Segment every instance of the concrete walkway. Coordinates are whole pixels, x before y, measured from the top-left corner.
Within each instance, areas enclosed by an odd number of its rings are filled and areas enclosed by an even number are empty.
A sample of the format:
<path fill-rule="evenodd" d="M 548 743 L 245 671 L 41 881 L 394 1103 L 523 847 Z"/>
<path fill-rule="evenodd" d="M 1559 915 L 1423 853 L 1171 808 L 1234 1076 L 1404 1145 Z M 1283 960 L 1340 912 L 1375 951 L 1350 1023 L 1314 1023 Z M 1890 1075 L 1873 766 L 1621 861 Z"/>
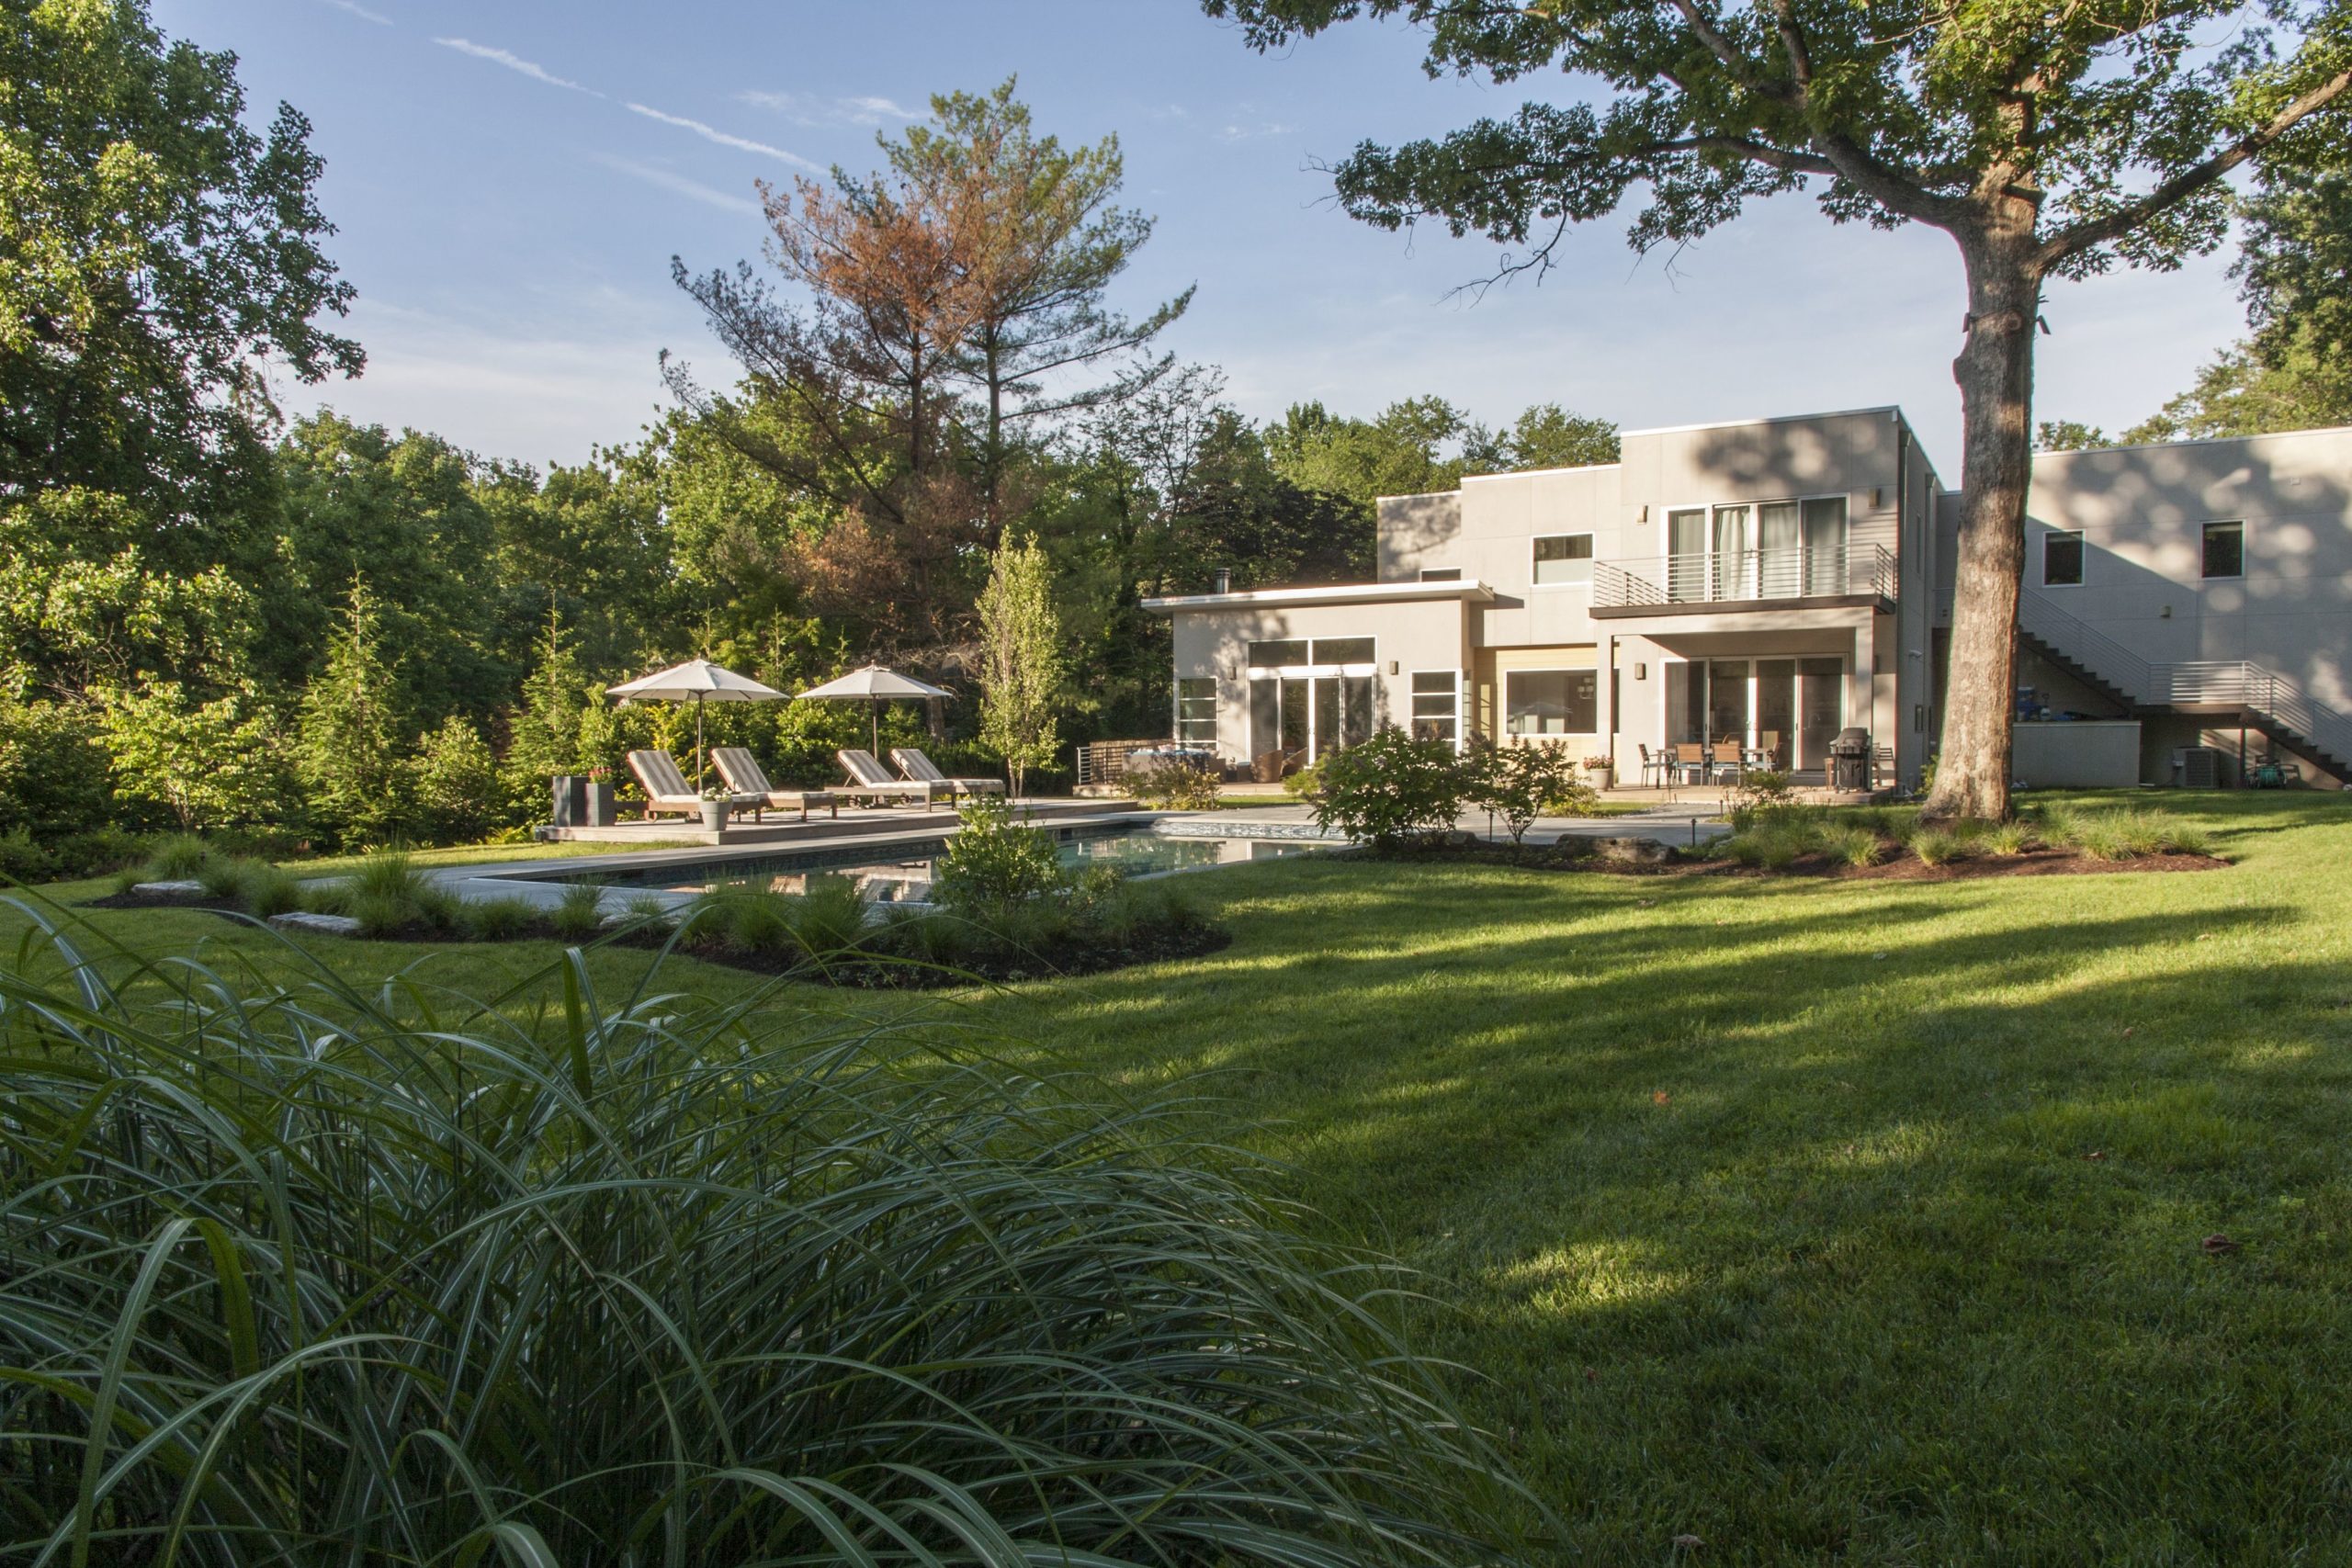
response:
<path fill-rule="evenodd" d="M 1719 804 L 1710 799 L 1647 803 L 1635 812 L 1594 818 L 1539 818 L 1527 832 L 1526 842 L 1550 844 L 1564 837 L 1599 838 L 1638 837 L 1677 847 L 1693 847 L 1729 832 Z M 1312 826 L 1313 810 L 1302 803 L 1235 807 L 1197 817 L 1222 824 L 1257 823 Z M 1483 810 L 1464 812 L 1456 820 L 1455 829 L 1508 842 L 1508 829 Z"/>

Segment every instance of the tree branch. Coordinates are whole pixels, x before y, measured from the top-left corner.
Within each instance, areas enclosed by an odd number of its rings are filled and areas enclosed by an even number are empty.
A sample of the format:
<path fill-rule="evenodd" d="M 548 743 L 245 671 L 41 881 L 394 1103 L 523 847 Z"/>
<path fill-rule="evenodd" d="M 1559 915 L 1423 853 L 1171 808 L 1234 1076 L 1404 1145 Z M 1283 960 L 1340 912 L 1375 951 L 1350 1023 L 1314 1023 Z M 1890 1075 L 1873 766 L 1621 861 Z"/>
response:
<path fill-rule="evenodd" d="M 2352 71 L 2343 72 L 2297 98 L 2268 121 L 2139 198 L 2098 218 L 2085 220 L 2049 238 L 2036 253 L 2037 263 L 2045 270 L 2085 250 L 2116 239 L 2251 159 L 2305 119 L 2331 106 L 2352 89 Z"/>

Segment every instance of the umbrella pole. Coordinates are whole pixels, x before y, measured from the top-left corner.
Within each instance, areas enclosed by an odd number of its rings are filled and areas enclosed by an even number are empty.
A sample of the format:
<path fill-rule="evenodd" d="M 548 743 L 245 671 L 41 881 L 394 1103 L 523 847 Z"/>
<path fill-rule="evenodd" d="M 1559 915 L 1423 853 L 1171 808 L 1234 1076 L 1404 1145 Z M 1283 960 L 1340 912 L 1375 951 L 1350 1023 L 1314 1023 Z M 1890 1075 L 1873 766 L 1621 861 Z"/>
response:
<path fill-rule="evenodd" d="M 870 710 L 870 746 L 874 753 L 878 759 L 878 718 L 882 705 L 881 699 L 876 698 Z"/>
<path fill-rule="evenodd" d="M 704 786 L 704 694 L 696 693 L 696 762 L 695 785 L 698 793 Z"/>

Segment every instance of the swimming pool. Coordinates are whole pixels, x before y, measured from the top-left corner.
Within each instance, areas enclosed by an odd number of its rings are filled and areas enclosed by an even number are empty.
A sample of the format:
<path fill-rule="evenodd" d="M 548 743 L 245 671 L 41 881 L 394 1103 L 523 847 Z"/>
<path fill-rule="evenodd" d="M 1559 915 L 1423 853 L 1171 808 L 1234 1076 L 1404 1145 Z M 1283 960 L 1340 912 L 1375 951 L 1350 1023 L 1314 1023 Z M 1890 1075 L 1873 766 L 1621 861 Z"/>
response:
<path fill-rule="evenodd" d="M 864 897 L 877 903 L 919 902 L 927 898 L 933 863 L 946 843 L 936 838 L 879 847 L 871 845 L 828 851 L 803 849 L 710 859 L 532 876 L 534 882 L 592 883 L 618 889 L 686 895 L 748 889 L 791 895 L 805 894 L 811 876 L 842 876 L 856 882 Z M 1065 865 L 1111 864 L 1131 875 L 1149 875 L 1299 856 L 1327 846 L 1299 838 L 1159 834 L 1142 827 L 1125 826 L 1071 832 L 1055 846 Z"/>

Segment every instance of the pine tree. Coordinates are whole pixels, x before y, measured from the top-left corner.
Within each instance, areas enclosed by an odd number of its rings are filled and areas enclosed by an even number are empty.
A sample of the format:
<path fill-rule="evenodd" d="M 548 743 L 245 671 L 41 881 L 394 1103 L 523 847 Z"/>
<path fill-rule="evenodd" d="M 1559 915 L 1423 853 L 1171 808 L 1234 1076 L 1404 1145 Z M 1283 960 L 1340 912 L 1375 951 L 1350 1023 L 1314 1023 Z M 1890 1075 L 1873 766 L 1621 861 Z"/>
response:
<path fill-rule="evenodd" d="M 339 842 L 353 844 L 389 842 L 408 827 L 408 780 L 401 739 L 411 731 L 394 679 L 394 666 L 384 655 L 377 603 L 363 579 L 355 579 L 345 612 L 330 637 L 322 671 L 305 688 L 300 707 L 297 765 L 317 819 Z"/>
<path fill-rule="evenodd" d="M 577 771 L 582 764 L 582 728 L 587 692 L 575 644 L 557 611 L 550 608 L 544 636 L 537 640 L 535 667 L 523 686 L 521 705 L 512 716 L 508 745 L 503 770 L 509 800 L 519 808 L 542 811 L 548 805 L 549 782 L 556 775 Z"/>
<path fill-rule="evenodd" d="M 1050 764 L 1059 746 L 1056 716 L 1065 673 L 1060 622 L 1053 603 L 1050 563 L 1034 537 L 1008 538 L 994 555 L 991 574 L 978 602 L 982 649 L 981 742 L 1006 761 L 1015 795 L 1022 793 L 1027 767 Z"/>

